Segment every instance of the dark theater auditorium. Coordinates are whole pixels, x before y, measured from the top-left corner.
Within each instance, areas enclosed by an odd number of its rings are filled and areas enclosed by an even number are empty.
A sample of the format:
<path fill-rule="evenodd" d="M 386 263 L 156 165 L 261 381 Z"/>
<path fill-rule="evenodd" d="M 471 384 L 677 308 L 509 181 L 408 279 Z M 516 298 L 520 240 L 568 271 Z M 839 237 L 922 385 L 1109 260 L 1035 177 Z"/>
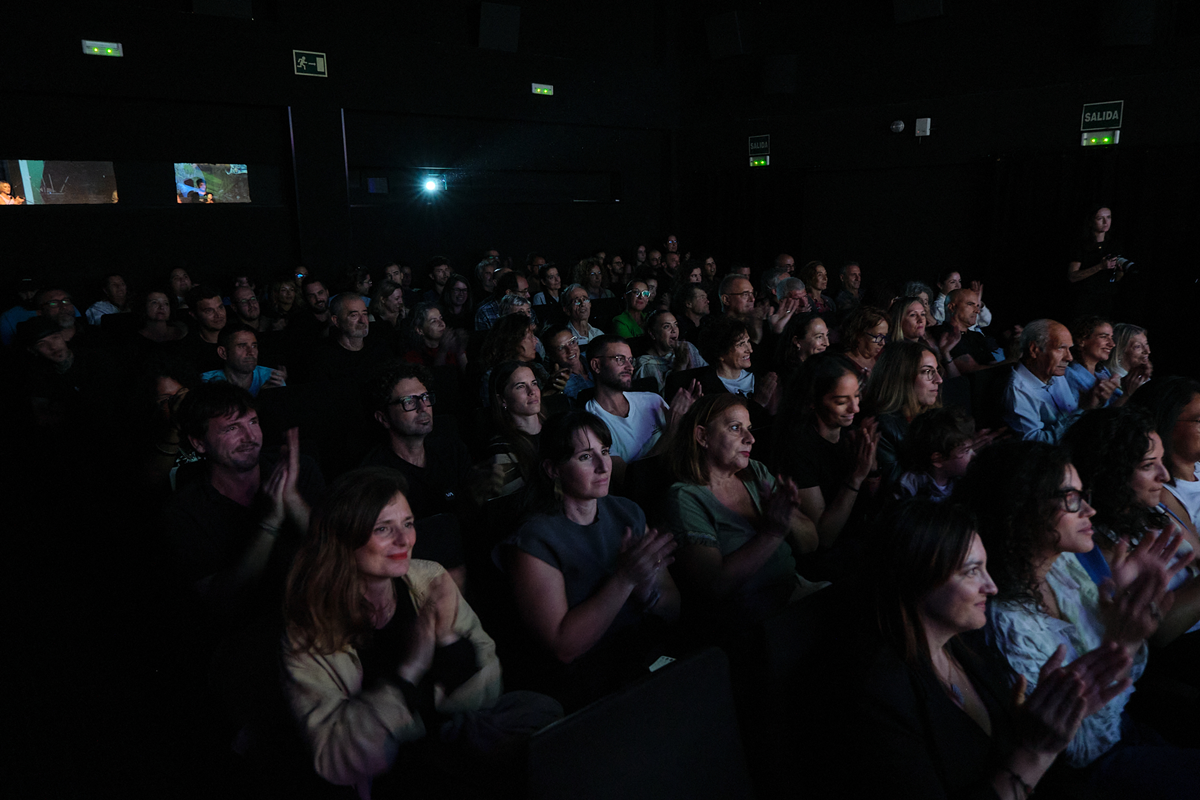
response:
<path fill-rule="evenodd" d="M 376 1 L 252 0 L 46 0 L 9 3 L 0 96 L 0 398 L 11 545 L 5 563 L 9 626 L 24 654 L 2 784 L 10 797 L 650 800 L 777 800 L 781 798 L 1187 798 L 1200 796 L 1200 9 L 1195 0 L 824 0 Z"/>

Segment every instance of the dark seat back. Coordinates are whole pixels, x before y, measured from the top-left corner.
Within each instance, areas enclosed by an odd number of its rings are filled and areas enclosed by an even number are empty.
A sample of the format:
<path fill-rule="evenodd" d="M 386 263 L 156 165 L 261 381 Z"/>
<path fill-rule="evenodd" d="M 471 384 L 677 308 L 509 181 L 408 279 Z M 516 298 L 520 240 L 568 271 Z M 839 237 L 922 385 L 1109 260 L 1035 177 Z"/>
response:
<path fill-rule="evenodd" d="M 753 796 L 735 715 L 726 655 L 716 648 L 709 648 L 679 661 L 539 731 L 529 741 L 528 797 L 538 800 L 612 798 L 656 800 L 718 798 L 728 800 Z"/>

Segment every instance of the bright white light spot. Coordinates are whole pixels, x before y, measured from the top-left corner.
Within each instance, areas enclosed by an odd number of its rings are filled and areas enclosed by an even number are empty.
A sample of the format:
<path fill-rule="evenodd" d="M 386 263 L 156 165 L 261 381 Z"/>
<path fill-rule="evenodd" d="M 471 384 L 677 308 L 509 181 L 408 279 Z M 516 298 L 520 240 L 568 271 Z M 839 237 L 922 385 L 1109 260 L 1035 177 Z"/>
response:
<path fill-rule="evenodd" d="M 428 179 L 424 184 L 425 190 L 430 192 L 437 191 L 439 187 L 439 185 L 437 181 L 433 179 Z"/>

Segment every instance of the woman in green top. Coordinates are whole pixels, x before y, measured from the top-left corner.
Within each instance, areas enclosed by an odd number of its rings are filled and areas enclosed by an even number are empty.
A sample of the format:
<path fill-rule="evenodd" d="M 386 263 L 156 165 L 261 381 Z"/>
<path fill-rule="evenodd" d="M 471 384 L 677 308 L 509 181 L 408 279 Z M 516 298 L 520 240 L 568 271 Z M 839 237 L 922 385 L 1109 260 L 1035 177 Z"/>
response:
<path fill-rule="evenodd" d="M 645 310 L 651 295 L 648 287 L 643 281 L 635 280 L 627 285 L 625 295 L 626 311 L 612 319 L 616 334 L 628 340 L 641 336 L 644 332 Z"/>
<path fill-rule="evenodd" d="M 815 524 L 800 511 L 799 490 L 789 478 L 775 479 L 762 464 L 749 459 L 754 439 L 747 402 L 741 395 L 722 393 L 703 396 L 683 418 L 671 452 L 672 467 L 679 481 L 671 487 L 668 498 L 669 523 L 680 545 L 675 554 L 682 591 L 708 604 L 717 615 L 761 619 L 819 587 L 796 575 L 794 553 L 814 552 L 818 542 Z"/>

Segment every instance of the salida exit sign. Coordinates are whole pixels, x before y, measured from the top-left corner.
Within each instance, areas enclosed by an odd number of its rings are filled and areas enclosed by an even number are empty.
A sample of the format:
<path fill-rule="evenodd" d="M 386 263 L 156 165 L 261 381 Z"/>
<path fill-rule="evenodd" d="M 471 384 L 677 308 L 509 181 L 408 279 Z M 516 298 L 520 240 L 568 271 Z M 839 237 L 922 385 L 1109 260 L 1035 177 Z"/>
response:
<path fill-rule="evenodd" d="M 1081 131 L 1102 130 L 1113 130 L 1121 127 L 1123 112 L 1123 101 L 1112 101 L 1108 102 L 1084 104 L 1081 122 Z"/>

